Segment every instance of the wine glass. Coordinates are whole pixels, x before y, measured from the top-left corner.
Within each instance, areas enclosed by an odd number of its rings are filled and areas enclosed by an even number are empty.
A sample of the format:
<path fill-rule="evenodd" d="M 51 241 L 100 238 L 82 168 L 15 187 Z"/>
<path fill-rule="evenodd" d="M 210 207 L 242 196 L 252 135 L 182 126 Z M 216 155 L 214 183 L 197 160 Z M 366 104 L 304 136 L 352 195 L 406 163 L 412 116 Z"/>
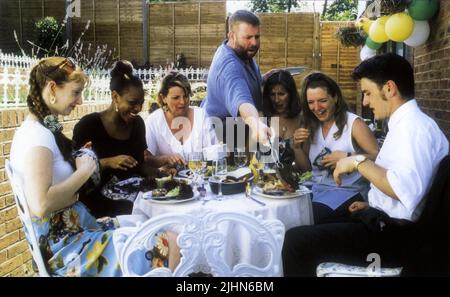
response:
<path fill-rule="evenodd" d="M 241 152 L 237 151 L 239 152 L 234 152 L 234 162 L 239 168 L 244 167 L 247 165 L 248 157 L 246 152 Z"/>
<path fill-rule="evenodd" d="M 227 163 L 226 158 L 221 158 L 214 161 L 214 172 L 215 178 L 218 182 L 218 191 L 217 198 L 219 201 L 222 200 L 223 196 L 222 191 L 222 183 L 225 179 L 227 172 Z"/>
<path fill-rule="evenodd" d="M 192 171 L 194 175 L 193 180 L 194 184 L 198 183 L 196 182 L 198 177 L 199 170 L 201 170 L 202 166 L 203 158 L 203 154 L 200 152 L 189 152 L 186 157 L 187 157 L 188 164 L 188 168 Z"/>

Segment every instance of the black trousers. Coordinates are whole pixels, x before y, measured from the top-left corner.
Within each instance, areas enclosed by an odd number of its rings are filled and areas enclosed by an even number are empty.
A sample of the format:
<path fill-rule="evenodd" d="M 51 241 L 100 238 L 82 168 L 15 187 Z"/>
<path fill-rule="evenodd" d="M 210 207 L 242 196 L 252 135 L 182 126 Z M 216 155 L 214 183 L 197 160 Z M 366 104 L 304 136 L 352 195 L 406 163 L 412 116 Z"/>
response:
<path fill-rule="evenodd" d="M 316 276 L 316 266 L 323 262 L 336 262 L 367 267 L 371 262 L 366 261 L 368 255 L 372 253 L 377 253 L 380 257 L 380 261 L 381 267 L 393 267 L 402 266 L 408 259 L 410 245 L 409 242 L 414 242 L 411 237 L 411 232 L 406 232 L 408 225 L 404 226 L 398 225 L 387 225 L 381 230 L 372 227 L 377 226 L 374 219 L 372 223 L 364 222 L 358 219 L 352 220 L 350 219 L 346 222 L 334 223 L 295 227 L 286 232 L 282 253 L 284 273 L 285 276 Z"/>
<path fill-rule="evenodd" d="M 345 202 L 334 210 L 326 205 L 322 203 L 316 202 L 312 202 L 313 213 L 314 219 L 314 224 L 319 224 L 337 222 L 344 220 L 350 216 L 350 213 L 348 209 L 350 205 L 354 202 L 359 201 L 365 201 L 363 197 L 359 193 L 352 197 Z"/>

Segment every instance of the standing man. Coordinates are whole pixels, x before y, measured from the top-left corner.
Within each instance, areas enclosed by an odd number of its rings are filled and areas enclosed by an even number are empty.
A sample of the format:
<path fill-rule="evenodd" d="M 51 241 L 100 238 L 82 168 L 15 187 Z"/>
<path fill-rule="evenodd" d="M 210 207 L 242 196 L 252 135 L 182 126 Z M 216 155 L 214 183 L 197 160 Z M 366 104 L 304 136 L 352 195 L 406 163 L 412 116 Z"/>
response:
<path fill-rule="evenodd" d="M 242 117 L 243 121 L 249 126 L 252 132 L 252 138 L 256 141 L 258 140 L 263 143 L 267 142 L 267 138 L 270 133 L 270 129 L 263 123 L 259 119 L 257 108 L 261 103 L 262 97 L 261 87 L 262 85 L 262 79 L 259 67 L 253 59 L 260 47 L 260 21 L 258 17 L 250 11 L 238 10 L 229 18 L 229 28 L 228 39 L 221 44 L 215 54 L 208 74 L 207 85 L 207 96 L 201 106 L 206 109 L 208 116 L 218 117 L 225 123 L 226 117 Z"/>
<path fill-rule="evenodd" d="M 348 207 L 353 216 L 349 221 L 309 226 L 302 226 L 291 229 L 286 233 L 283 249 L 283 262 L 285 276 L 311 276 L 315 275 L 317 265 L 322 262 L 343 262 L 347 264 L 368 265 L 366 259 L 371 252 L 380 255 L 381 265 L 403 266 L 411 252 L 418 248 L 420 240 L 407 231 L 420 216 L 425 202 L 423 198 L 429 189 L 439 163 L 448 154 L 449 148 L 448 141 L 434 120 L 421 111 L 415 99 L 413 69 L 407 60 L 395 54 L 383 54 L 364 61 L 353 71 L 353 78 L 360 81 L 363 95 L 363 104 L 371 108 L 377 120 L 389 119 L 389 131 L 374 163 L 361 154 L 342 159 L 338 162 L 333 175 L 338 186 L 343 174 L 357 171 L 370 182 L 371 189 L 368 194 L 368 202 L 355 202 Z"/>

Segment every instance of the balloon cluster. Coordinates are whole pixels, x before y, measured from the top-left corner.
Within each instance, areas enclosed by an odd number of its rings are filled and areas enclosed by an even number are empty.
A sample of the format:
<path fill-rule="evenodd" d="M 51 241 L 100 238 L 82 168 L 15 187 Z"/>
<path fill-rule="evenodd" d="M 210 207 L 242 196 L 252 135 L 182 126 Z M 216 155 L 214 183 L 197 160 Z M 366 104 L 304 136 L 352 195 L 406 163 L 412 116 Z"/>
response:
<path fill-rule="evenodd" d="M 412 0 L 407 8 L 407 12 L 401 12 L 386 16 L 382 16 L 373 21 L 367 18 L 362 18 L 356 21 L 356 26 L 362 29 L 368 35 L 366 39 L 365 44 L 360 53 L 361 61 L 376 55 L 376 50 L 380 48 L 384 42 L 391 40 L 397 42 L 404 42 L 407 46 L 416 47 L 423 45 L 427 40 L 430 33 L 430 29 L 428 21 L 435 15 L 439 8 L 439 0 Z"/>

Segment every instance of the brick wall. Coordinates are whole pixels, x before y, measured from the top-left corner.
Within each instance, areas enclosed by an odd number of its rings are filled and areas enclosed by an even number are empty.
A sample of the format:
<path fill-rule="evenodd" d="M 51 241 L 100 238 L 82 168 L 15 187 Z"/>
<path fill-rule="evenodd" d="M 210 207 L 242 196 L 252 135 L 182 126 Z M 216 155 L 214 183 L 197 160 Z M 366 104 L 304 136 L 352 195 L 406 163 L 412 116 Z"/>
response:
<path fill-rule="evenodd" d="M 430 23 L 431 35 L 427 44 L 414 50 L 414 65 L 416 85 L 416 97 L 419 104 L 425 112 L 435 119 L 450 141 L 450 1 L 440 1 L 440 8 L 438 16 L 433 19 Z"/>
<path fill-rule="evenodd" d="M 13 109 L 1 109 L 0 112 L 0 276 L 30 276 L 34 274 L 31 264 L 31 255 L 27 244 L 25 240 L 21 222 L 20 222 L 14 200 L 4 167 L 5 159 L 9 159 L 9 155 L 11 144 L 15 129 L 20 125 L 28 112 L 27 108 L 17 108 Z M 80 118 L 89 113 L 102 110 L 106 108 L 107 104 L 92 104 L 86 105 L 78 106 L 70 116 L 64 117 L 63 122 L 65 132 L 68 137 L 72 136 L 73 127 Z"/>

